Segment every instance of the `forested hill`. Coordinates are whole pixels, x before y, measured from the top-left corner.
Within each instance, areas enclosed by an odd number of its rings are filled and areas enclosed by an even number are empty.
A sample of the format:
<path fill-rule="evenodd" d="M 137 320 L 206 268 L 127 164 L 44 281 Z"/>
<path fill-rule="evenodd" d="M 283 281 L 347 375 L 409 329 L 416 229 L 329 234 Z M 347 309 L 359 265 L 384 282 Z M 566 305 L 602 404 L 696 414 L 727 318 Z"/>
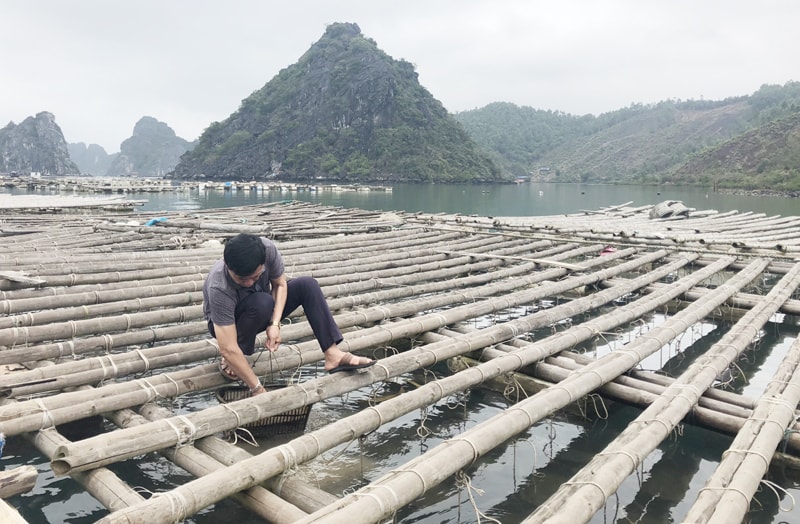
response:
<path fill-rule="evenodd" d="M 352 182 L 391 181 L 489 182 L 502 180 L 504 176 L 487 154 L 477 146 L 461 126 L 419 82 L 413 64 L 403 60 L 395 60 L 379 49 L 374 41 L 363 36 L 356 24 L 335 23 L 328 26 L 323 36 L 294 64 L 281 71 L 262 88 L 243 100 L 237 111 L 224 121 L 211 124 L 200 137 L 195 148 L 183 155 L 171 176 L 178 179 L 257 180 L 274 177 L 298 180 L 322 178 Z"/>
<path fill-rule="evenodd" d="M 766 188 L 778 183 L 782 189 L 800 189 L 800 145 L 798 141 L 800 130 L 800 82 L 789 82 L 782 86 L 766 85 L 751 95 L 716 101 L 666 101 L 649 105 L 639 104 L 597 116 L 577 116 L 559 112 L 537 110 L 506 103 L 494 103 L 483 108 L 454 115 L 477 142 L 489 151 L 503 170 L 519 176 L 532 174 L 536 179 L 567 182 L 646 183 L 673 183 L 745 188 Z"/>

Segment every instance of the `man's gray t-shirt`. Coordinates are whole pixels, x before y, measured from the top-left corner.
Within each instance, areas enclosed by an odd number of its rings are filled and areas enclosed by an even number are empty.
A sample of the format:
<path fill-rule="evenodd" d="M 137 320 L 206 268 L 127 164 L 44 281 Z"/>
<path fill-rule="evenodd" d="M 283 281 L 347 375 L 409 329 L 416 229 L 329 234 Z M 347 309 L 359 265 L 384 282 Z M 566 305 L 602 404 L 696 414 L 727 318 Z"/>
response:
<path fill-rule="evenodd" d="M 234 325 L 235 321 L 234 313 L 238 302 L 252 292 L 253 288 L 245 288 L 235 283 L 228 274 L 224 261 L 221 259 L 215 263 L 206 278 L 203 289 L 203 304 L 204 318 L 220 326 Z M 274 242 L 266 238 L 260 237 L 266 248 L 265 270 L 254 286 L 256 291 L 270 292 L 271 288 L 270 280 L 275 279 L 283 275 L 285 269 L 282 258 Z"/>

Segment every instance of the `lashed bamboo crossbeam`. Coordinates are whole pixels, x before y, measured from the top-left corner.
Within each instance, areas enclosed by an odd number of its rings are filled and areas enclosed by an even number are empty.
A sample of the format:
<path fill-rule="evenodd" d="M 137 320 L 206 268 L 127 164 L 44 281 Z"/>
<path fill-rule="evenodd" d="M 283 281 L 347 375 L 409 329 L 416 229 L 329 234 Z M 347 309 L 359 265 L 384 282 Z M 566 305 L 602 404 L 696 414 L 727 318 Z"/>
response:
<path fill-rule="evenodd" d="M 551 521 L 574 522 L 588 522 L 623 481 L 660 442 L 667 438 L 672 430 L 697 403 L 702 391 L 710 387 L 717 376 L 723 372 L 753 340 L 761 327 L 777 310 L 780 303 L 788 298 L 800 283 L 800 263 L 776 284 L 761 304 L 750 310 L 715 344 L 705 354 L 701 356 L 648 408 L 599 454 L 567 482 L 537 510 L 523 522 L 529 523 Z M 563 509 L 566 500 L 580 500 L 581 504 L 571 504 L 569 508 Z"/>
<path fill-rule="evenodd" d="M 757 404 L 753 413 L 747 420 L 723 456 L 715 471 L 698 494 L 697 499 L 687 513 L 685 520 L 691 522 L 725 524 L 731 522 L 743 521 L 752 499 L 769 467 L 773 455 L 796 419 L 795 410 L 800 398 L 800 339 L 796 339 L 787 353 Z"/>
<path fill-rule="evenodd" d="M 268 482 L 264 483 L 265 487 L 291 504 L 293 504 L 305 512 L 311 512 L 335 501 L 336 497 L 299 479 L 292 475 L 287 475 L 280 479 L 272 479 Z M 214 436 L 209 436 L 194 442 L 195 447 L 221 465 L 227 466 L 252 457 L 252 454 L 241 447 L 222 440 Z M 140 415 L 150 421 L 171 417 L 171 412 L 151 402 L 143 406 L 139 410 Z M 169 449 L 164 452 L 170 453 Z"/>
<path fill-rule="evenodd" d="M 0 300 L 0 314 L 6 315 L 48 309 L 56 307 L 63 308 L 122 301 L 135 298 L 140 299 L 202 290 L 202 278 L 181 283 L 132 288 L 128 287 L 118 290 L 110 290 L 104 289 L 91 292 L 75 293 L 63 295 L 58 299 L 51 297 L 39 297 L 11 300 Z M 1 322 L 10 317 L 0 317 Z"/>
<path fill-rule="evenodd" d="M 264 520 L 278 524 L 290 524 L 306 515 L 306 513 L 260 486 L 254 486 L 248 490 L 234 495 L 233 499 Z M 161 454 L 171 461 L 195 476 L 202 476 L 225 467 L 224 464 L 192 445 L 180 446 L 182 447 L 162 450 Z M 148 422 L 147 418 L 130 410 L 121 410 L 111 414 L 111 418 L 119 427 L 134 427 Z M 153 416 L 163 416 L 171 412 L 150 405 L 150 411 Z"/>
<path fill-rule="evenodd" d="M 10 328 L 17 328 L 25 326 L 36 326 L 82 319 L 107 316 L 115 314 L 136 312 L 167 308 L 187 306 L 202 304 L 203 298 L 203 291 L 188 291 L 181 293 L 172 293 L 164 295 L 111 302 L 101 304 L 85 305 L 80 307 L 64 308 L 0 317 L 0 330 Z"/>
<path fill-rule="evenodd" d="M 75 321 L 71 320 L 61 324 L 41 326 L 19 327 L 7 328 L 0 330 L 0 346 L 12 346 L 56 339 L 65 339 L 102 332 L 120 332 L 152 325 L 181 322 L 202 317 L 202 305 L 194 305 L 150 312 L 127 314 L 117 316 Z"/>
<path fill-rule="evenodd" d="M 97 468 L 90 471 L 80 472 L 75 472 L 71 477 L 80 484 L 95 498 L 112 511 L 133 505 L 144 500 L 140 494 L 126 483 L 117 475 L 107 468 Z M 55 450 L 69 441 L 54 429 L 46 431 L 39 431 L 27 435 L 41 453 L 50 458 Z"/>
<path fill-rule="evenodd" d="M 516 369 L 573 345 L 580 337 L 575 334 L 580 331 L 587 340 L 598 330 L 594 326 L 587 329 L 574 328 L 548 338 L 549 344 L 537 343 L 531 345 L 529 350 L 481 366 L 482 370 L 475 370 L 436 381 L 330 425 L 307 436 L 300 437 L 283 447 L 288 449 L 271 450 L 252 460 L 231 466 L 231 474 L 225 477 L 233 480 L 252 475 L 260 479 L 275 475 L 328 449 L 375 429 L 384 423 L 420 407 L 433 403 L 448 395 L 475 385 L 493 376 Z M 443 357 L 442 353 L 457 354 L 455 348 L 459 342 L 469 350 L 504 339 L 509 340 L 516 333 L 528 331 L 551 320 L 551 315 L 539 312 L 526 318 L 482 330 L 480 334 L 470 334 L 457 341 L 435 344 L 427 351 L 436 351 L 438 357 Z M 650 296 L 643 299 L 653 309 L 666 302 L 729 264 L 732 259 L 725 259 L 686 278 L 682 282 L 673 284 L 673 289 L 659 297 Z M 103 522 L 140 522 L 132 516 L 171 518 L 171 509 L 162 505 L 163 501 L 149 501 L 127 515 L 117 515 Z M 210 503 L 206 498 L 219 496 L 209 479 L 199 479 L 176 490 L 178 500 L 185 500 L 183 490 Z M 635 318 L 641 308 L 627 306 L 604 316 L 609 319 L 603 327 L 607 328 Z M 556 306 L 565 314 L 573 313 L 568 305 Z M 183 511 L 194 512 L 202 508 L 202 503 Z M 228 484 L 231 492 L 242 488 L 237 485 Z M 535 316 L 539 322 L 530 322 Z M 510 333 L 502 336 L 497 332 Z"/>
<path fill-rule="evenodd" d="M 384 343 L 400 337 L 404 338 L 446 325 L 479 314 L 483 314 L 528 302 L 557 291 L 597 281 L 631 268 L 662 257 L 664 253 L 647 254 L 638 260 L 588 275 L 581 276 L 534 289 L 509 293 L 502 298 L 485 300 L 471 305 L 456 307 L 445 312 L 432 314 L 397 323 L 388 329 L 378 326 L 378 332 L 372 340 L 366 337 L 345 340 L 341 347 L 354 349 L 357 344 L 366 342 L 373 346 L 377 343 Z M 332 382 L 329 376 L 295 386 L 228 405 L 226 410 L 211 408 L 195 414 L 185 415 L 188 420 L 198 417 L 197 423 L 192 422 L 191 434 L 198 438 L 207 435 L 206 431 L 218 431 L 233 428 L 240 424 L 252 421 L 344 392 L 339 390 L 341 382 Z M 90 439 L 65 447 L 58 459 L 51 464 L 55 471 L 65 472 L 75 468 L 84 468 L 113 459 L 120 460 L 131 452 L 128 446 L 137 439 L 131 436 L 98 446 L 92 443 Z M 147 439 L 150 443 L 148 451 L 153 451 L 177 443 L 174 423 L 184 427 L 186 423 L 180 420 L 146 429 Z M 418 351 L 412 350 L 401 355 L 381 360 L 381 369 L 391 370 L 389 377 L 425 366 Z M 371 382 L 371 375 L 363 377 L 349 377 L 348 381 L 355 384 L 357 379 L 363 381 L 365 385 Z M 493 286 L 499 289 L 508 285 L 510 290 L 519 284 L 500 283 Z M 448 358 L 455 355 L 445 354 L 433 358 Z M 109 439 L 101 435 L 99 439 L 105 442 Z M 565 271 L 555 268 L 552 272 Z M 232 408 L 237 408 L 236 413 L 232 413 Z M 488 340 L 487 344 L 497 341 Z"/>
<path fill-rule="evenodd" d="M 283 476 L 269 479 L 263 483 L 268 489 L 285 500 L 295 505 L 304 511 L 310 513 L 336 501 L 336 497 L 325 491 L 299 479 L 297 475 L 287 471 Z M 196 447 L 218 461 L 228 466 L 244 460 L 250 459 L 253 455 L 241 447 L 229 443 L 215 437 L 206 437 L 194 443 Z M 148 413 L 150 406 L 143 406 L 144 415 L 152 420 Z"/>
<path fill-rule="evenodd" d="M 347 514 L 351 522 L 371 522 L 390 514 L 509 438 L 523 431 L 545 416 L 603 385 L 635 365 L 647 355 L 656 351 L 698 319 L 703 317 L 761 272 L 766 265 L 766 261 L 756 260 L 747 268 L 716 289 L 713 298 L 696 302 L 661 326 L 630 343 L 626 348 L 600 358 L 596 362 L 553 387 L 540 392 L 454 438 L 448 440 L 369 485 L 342 499 L 340 503 L 313 514 L 305 522 L 344 522 Z"/>

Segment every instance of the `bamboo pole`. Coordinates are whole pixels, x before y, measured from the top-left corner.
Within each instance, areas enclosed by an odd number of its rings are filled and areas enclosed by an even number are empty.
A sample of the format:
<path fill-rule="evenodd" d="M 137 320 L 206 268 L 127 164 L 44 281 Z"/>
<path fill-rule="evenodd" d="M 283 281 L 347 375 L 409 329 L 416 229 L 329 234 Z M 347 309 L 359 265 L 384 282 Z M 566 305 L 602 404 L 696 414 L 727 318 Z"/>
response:
<path fill-rule="evenodd" d="M 797 264 L 770 292 L 758 308 L 752 309 L 717 343 L 694 363 L 648 408 L 599 454 L 576 474 L 542 505 L 523 522 L 530 523 L 548 521 L 575 522 L 588 522 L 592 516 L 605 502 L 607 498 L 658 444 L 667 437 L 672 430 L 697 402 L 700 395 L 754 338 L 760 328 L 800 284 L 800 264 Z M 580 500 L 582 504 L 573 504 L 568 508 L 563 506 L 566 500 Z"/>
<path fill-rule="evenodd" d="M 100 332 L 122 332 L 155 324 L 182 322 L 188 320 L 202 317 L 202 305 L 178 307 L 170 310 L 160 310 L 151 312 L 127 314 L 111 317 L 106 317 L 84 320 L 70 320 L 62 324 L 39 326 L 7 328 L 0 330 L 0 346 L 12 346 L 56 339 L 69 339 L 78 336 L 94 334 Z"/>
<path fill-rule="evenodd" d="M 4 499 L 30 491 L 35 485 L 38 474 L 37 470 L 32 466 L 21 466 L 10 470 L 0 471 L 0 499 Z"/>
<path fill-rule="evenodd" d="M 686 521 L 701 523 L 707 522 L 725 524 L 729 522 L 742 521 L 779 445 L 795 420 L 795 408 L 800 400 L 800 339 L 796 339 L 758 403 L 750 418 L 745 422 L 727 451 L 723 455 L 713 475 L 709 478 L 686 515 Z"/>
<path fill-rule="evenodd" d="M 4 317 L 0 317 L 0 330 L 4 329 L 64 322 L 95 317 L 102 317 L 119 313 L 126 313 L 144 311 L 154 309 L 202 304 L 203 298 L 202 290 L 180 293 L 176 293 L 145 298 L 139 298 L 71 308 L 61 308 L 47 311 L 33 312 Z"/>

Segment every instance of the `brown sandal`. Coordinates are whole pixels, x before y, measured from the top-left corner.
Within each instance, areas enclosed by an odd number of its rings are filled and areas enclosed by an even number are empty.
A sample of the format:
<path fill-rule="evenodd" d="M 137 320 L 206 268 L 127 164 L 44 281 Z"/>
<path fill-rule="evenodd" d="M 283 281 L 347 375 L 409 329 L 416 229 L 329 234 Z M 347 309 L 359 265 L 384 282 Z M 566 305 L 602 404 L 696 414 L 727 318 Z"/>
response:
<path fill-rule="evenodd" d="M 218 369 L 221 374 L 225 378 L 230 381 L 238 381 L 239 379 L 238 375 L 232 370 L 225 359 L 221 357 L 218 363 Z"/>

